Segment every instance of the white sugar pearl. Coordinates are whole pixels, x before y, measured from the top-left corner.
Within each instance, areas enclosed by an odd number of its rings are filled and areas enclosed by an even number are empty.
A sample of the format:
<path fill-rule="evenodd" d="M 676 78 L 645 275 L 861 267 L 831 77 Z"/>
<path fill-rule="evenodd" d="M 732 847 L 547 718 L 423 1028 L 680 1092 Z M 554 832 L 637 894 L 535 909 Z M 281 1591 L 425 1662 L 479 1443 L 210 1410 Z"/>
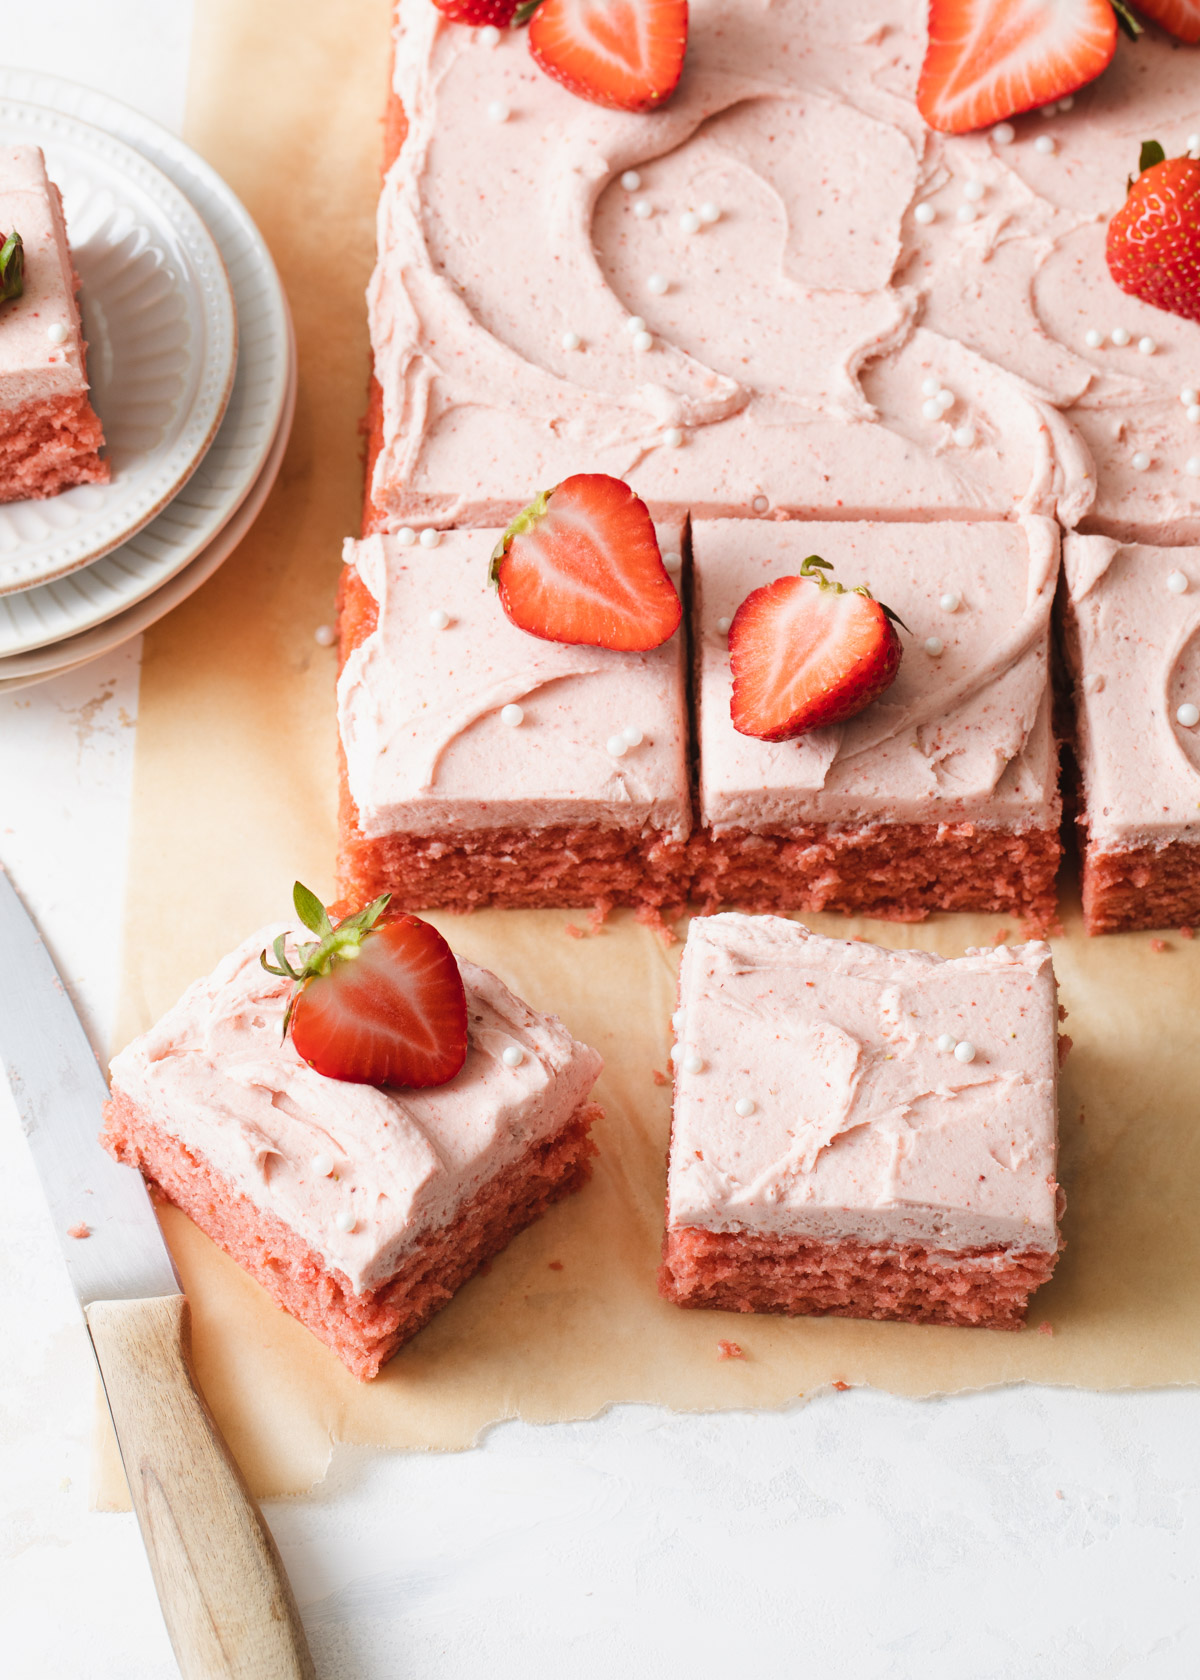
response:
<path fill-rule="evenodd" d="M 1184 387 L 1180 392 L 1180 402 L 1186 409 L 1200 402 L 1200 393 L 1195 388 L 1189 387 Z"/>
<path fill-rule="evenodd" d="M 639 199 L 634 202 L 632 207 L 634 216 L 640 219 L 649 219 L 653 214 L 653 205 L 647 199 Z"/>
<path fill-rule="evenodd" d="M 957 1041 L 950 1033 L 942 1033 L 937 1040 L 937 1046 L 938 1050 L 944 1053 L 952 1052 L 956 1047 Z"/>
<path fill-rule="evenodd" d="M 501 38 L 501 32 L 499 28 L 493 25 L 483 27 L 480 31 L 480 39 L 483 44 L 489 47 L 497 47 Z"/>
<path fill-rule="evenodd" d="M 521 726 L 524 720 L 523 708 L 515 703 L 508 703 L 500 710 L 500 720 L 505 726 L 513 728 Z"/>
<path fill-rule="evenodd" d="M 1157 343 L 1151 336 L 1143 336 L 1138 341 L 1137 347 L 1140 353 L 1144 355 L 1151 355 L 1155 353 L 1157 349 Z"/>
<path fill-rule="evenodd" d="M 943 411 L 940 403 L 936 397 L 931 397 L 922 404 L 922 413 L 927 419 L 934 420 L 941 418 Z"/>
<path fill-rule="evenodd" d="M 335 632 L 332 626 L 326 625 L 319 625 L 314 632 L 314 640 L 320 647 L 327 647 L 332 645 L 335 639 Z"/>
<path fill-rule="evenodd" d="M 694 234 L 700 231 L 702 224 L 699 215 L 692 211 L 686 211 L 679 216 L 679 228 L 686 234 Z"/>
<path fill-rule="evenodd" d="M 511 113 L 509 107 L 501 101 L 496 100 L 491 102 L 487 105 L 486 112 L 488 119 L 495 123 L 503 123 L 507 121 Z"/>
<path fill-rule="evenodd" d="M 561 339 L 562 348 L 567 351 L 576 351 L 581 347 L 582 339 L 576 331 L 568 330 L 563 333 Z"/>
<path fill-rule="evenodd" d="M 47 337 L 51 343 L 58 345 L 65 343 L 69 335 L 67 327 L 61 323 L 56 322 L 47 327 Z"/>
<path fill-rule="evenodd" d="M 1148 469 L 1150 465 L 1150 457 L 1145 451 L 1136 451 L 1131 458 L 1131 466 L 1138 471 L 1143 471 Z"/>
<path fill-rule="evenodd" d="M 703 1058 L 694 1051 L 689 1051 L 684 1054 L 682 1061 L 683 1070 L 687 1073 L 694 1074 L 702 1072 L 705 1066 Z"/>
<path fill-rule="evenodd" d="M 944 643 L 939 637 L 930 637 L 925 640 L 924 647 L 927 654 L 932 657 L 940 657 L 944 651 Z"/>
<path fill-rule="evenodd" d="M 625 743 L 630 748 L 636 748 L 642 745 L 644 740 L 644 732 L 635 726 L 627 726 L 622 732 Z"/>
<path fill-rule="evenodd" d="M 1056 149 L 1055 139 L 1049 135 L 1040 135 L 1034 142 L 1034 150 L 1041 154 L 1046 155 L 1054 153 Z"/>
<path fill-rule="evenodd" d="M 649 352 L 653 347 L 654 341 L 652 335 L 647 331 L 642 330 L 634 335 L 632 341 L 632 348 L 639 353 Z"/>
<path fill-rule="evenodd" d="M 752 1098 L 744 1097 L 737 1100 L 734 1106 L 736 1115 L 743 1118 L 752 1116 L 756 1111 L 757 1104 Z"/>
<path fill-rule="evenodd" d="M 338 1230 L 344 1233 L 354 1232 L 357 1222 L 355 1214 L 348 1209 L 342 1209 L 336 1214 L 335 1223 Z"/>
<path fill-rule="evenodd" d="M 641 185 L 641 175 L 635 170 L 627 170 L 620 176 L 620 185 L 629 192 L 637 192 Z"/>
<path fill-rule="evenodd" d="M 940 408 L 945 412 L 954 406 L 956 399 L 954 393 L 947 389 L 943 388 L 938 391 L 936 399 Z"/>
<path fill-rule="evenodd" d="M 506 1067 L 513 1068 L 521 1066 L 525 1059 L 525 1051 L 518 1045 L 514 1044 L 506 1047 L 502 1053 L 501 1060 Z"/>
<path fill-rule="evenodd" d="M 417 535 L 414 529 L 407 527 L 403 527 L 396 534 L 396 540 L 400 546 L 406 547 L 413 546 L 417 540 Z"/>
<path fill-rule="evenodd" d="M 943 594 L 940 598 L 939 605 L 944 611 L 952 613 L 957 611 L 961 604 L 961 596 L 956 592 L 951 591 Z"/>
<path fill-rule="evenodd" d="M 1085 336 L 1085 342 L 1087 346 L 1094 349 L 1102 346 L 1104 342 L 1104 334 L 1097 329 L 1093 328 L 1088 330 Z"/>
<path fill-rule="evenodd" d="M 1196 477 L 1200 475 L 1200 457 L 1192 457 L 1187 459 L 1184 470 L 1190 476 Z"/>
<path fill-rule="evenodd" d="M 677 551 L 670 551 L 662 554 L 662 560 L 664 567 L 669 574 L 676 574 L 682 570 L 682 555 Z"/>
<path fill-rule="evenodd" d="M 684 436 L 682 430 L 676 427 L 669 427 L 662 433 L 662 442 L 670 448 L 678 448 L 683 444 Z"/>
<path fill-rule="evenodd" d="M 1060 112 L 1068 112 L 1073 108 L 1075 101 L 1073 95 L 1067 95 L 1058 100 L 1058 108 Z"/>
<path fill-rule="evenodd" d="M 1193 424 L 1200 424 L 1200 403 L 1196 403 L 1189 406 L 1186 411 L 1186 417 L 1189 422 Z"/>
<path fill-rule="evenodd" d="M 732 621 L 730 617 L 722 616 L 717 619 L 716 626 L 718 633 L 723 634 L 727 634 L 731 626 Z"/>
<path fill-rule="evenodd" d="M 1113 344 L 1119 347 L 1124 347 L 1128 345 L 1130 341 L 1130 333 L 1123 326 L 1112 329 L 1111 336 Z"/>
<path fill-rule="evenodd" d="M 1195 727 L 1200 721 L 1200 707 L 1192 703 L 1184 703 L 1177 708 L 1176 717 L 1181 726 L 1189 728 Z"/>
<path fill-rule="evenodd" d="M 936 220 L 937 212 L 935 206 L 927 202 L 922 202 L 915 207 L 913 214 L 917 223 L 926 226 L 930 225 Z"/>
<path fill-rule="evenodd" d="M 636 335 L 644 331 L 646 327 L 646 321 L 639 315 L 634 315 L 627 318 L 624 324 L 624 330 L 631 335 Z"/>
<path fill-rule="evenodd" d="M 975 222 L 977 216 L 977 212 L 974 206 L 968 202 L 959 206 L 955 213 L 957 221 L 964 224 Z"/>
<path fill-rule="evenodd" d="M 1015 129 L 1011 124 L 1004 122 L 995 126 L 991 133 L 991 137 L 996 144 L 1004 146 L 1011 144 L 1015 137 Z"/>
<path fill-rule="evenodd" d="M 333 1173 L 335 1164 L 332 1156 L 324 1151 L 314 1156 L 311 1163 L 312 1171 L 319 1177 L 328 1177 Z"/>
<path fill-rule="evenodd" d="M 928 398 L 935 397 L 941 388 L 940 383 L 935 377 L 928 377 L 923 380 L 921 389 L 924 396 Z"/>
<path fill-rule="evenodd" d="M 706 201 L 700 206 L 699 215 L 702 222 L 709 225 L 714 224 L 720 220 L 722 212 L 719 206 L 711 201 Z"/>
<path fill-rule="evenodd" d="M 968 1040 L 958 1041 L 954 1051 L 955 1059 L 961 1063 L 970 1063 L 975 1059 L 976 1049 Z"/>
<path fill-rule="evenodd" d="M 663 295 L 668 291 L 670 283 L 667 277 L 657 273 L 653 273 L 647 278 L 646 285 L 649 292 L 655 295 Z"/>
<path fill-rule="evenodd" d="M 419 539 L 420 546 L 427 549 L 434 549 L 440 545 L 442 533 L 434 528 L 427 528 L 421 531 Z"/>
<path fill-rule="evenodd" d="M 964 186 L 964 197 L 971 202 L 980 202 L 985 195 L 986 189 L 984 182 L 974 179 L 969 179 Z"/>
<path fill-rule="evenodd" d="M 955 429 L 953 438 L 956 445 L 963 448 L 971 448 L 975 442 L 975 431 L 971 425 L 965 425 Z"/>
<path fill-rule="evenodd" d="M 442 608 L 434 608 L 428 614 L 428 623 L 431 628 L 436 631 L 444 630 L 449 626 L 450 620 L 449 614 Z"/>
<path fill-rule="evenodd" d="M 1166 585 L 1168 591 L 1174 594 L 1181 594 L 1186 593 L 1189 587 L 1189 579 L 1182 571 L 1174 570 L 1167 576 Z"/>
<path fill-rule="evenodd" d="M 610 756 L 617 758 L 625 756 L 629 745 L 623 734 L 614 734 L 607 739 L 606 749 Z"/>
<path fill-rule="evenodd" d="M 683 1007 L 680 1007 L 672 1014 L 671 1021 L 673 1027 L 677 1033 L 682 1031 L 685 1019 L 685 1011 Z"/>
<path fill-rule="evenodd" d="M 753 498 L 752 505 L 753 511 L 760 514 L 766 513 L 769 509 L 769 499 L 764 495 L 759 494 Z"/>

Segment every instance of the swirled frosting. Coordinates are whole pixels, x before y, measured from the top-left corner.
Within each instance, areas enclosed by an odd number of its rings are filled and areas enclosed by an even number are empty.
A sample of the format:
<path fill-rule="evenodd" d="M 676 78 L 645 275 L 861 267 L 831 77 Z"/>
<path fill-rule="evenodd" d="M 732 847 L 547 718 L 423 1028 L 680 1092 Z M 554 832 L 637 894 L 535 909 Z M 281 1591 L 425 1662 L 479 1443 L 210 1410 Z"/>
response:
<path fill-rule="evenodd" d="M 1009 523 L 699 522 L 693 527 L 694 629 L 699 677 L 698 719 L 700 815 L 715 830 L 821 823 L 974 821 L 983 826 L 1056 828 L 1059 815 L 1048 675 L 1049 623 L 1059 566 L 1058 532 L 1052 521 L 1030 516 Z M 737 733 L 730 719 L 731 677 L 727 637 L 721 626 L 752 590 L 798 570 L 812 552 L 824 556 L 847 588 L 864 583 L 903 620 L 903 655 L 897 679 L 873 705 L 848 722 L 775 745 Z"/>
<path fill-rule="evenodd" d="M 1200 551 L 1121 544 L 1105 537 L 1070 536 L 1063 549 L 1069 603 L 1067 649 L 1074 679 L 1077 754 L 1083 776 L 1088 838 L 1103 850 L 1162 845 L 1175 841 L 1200 844 L 1200 728 L 1179 723 L 1179 707 L 1200 704 Z"/>
<path fill-rule="evenodd" d="M 1062 114 L 1017 119 L 1015 144 L 927 131 L 913 102 L 926 31 L 922 0 L 693 0 L 688 64 L 676 96 L 653 115 L 613 112 L 577 99 L 534 67 L 520 30 L 491 48 L 481 33 L 445 21 L 426 0 L 398 0 L 393 84 L 410 126 L 379 203 L 377 266 L 368 292 L 372 343 L 383 403 L 383 437 L 372 488 L 381 527 L 410 522 L 501 524 L 539 488 L 585 466 L 625 477 L 657 511 L 865 518 L 1056 516 L 1068 527 L 1087 517 L 1120 536 L 1152 530 L 1200 534 L 1200 485 L 1183 468 L 1200 439 L 1176 397 L 1200 377 L 1200 329 L 1119 293 L 1103 262 L 1104 229 L 1148 133 L 1178 152 L 1200 122 L 1196 56 L 1150 32 Z M 712 204 L 720 219 L 684 227 L 679 218 Z M 637 350 L 629 319 L 642 317 L 653 347 Z M 1132 336 L 1120 351 L 1107 336 L 1117 326 Z M 1101 349 L 1086 346 L 1090 328 L 1106 335 Z M 953 403 L 925 411 L 942 389 Z"/>
<path fill-rule="evenodd" d="M 994 1246 L 1052 1251 L 1056 1248 L 1057 1002 L 1050 950 L 1043 942 L 971 952 L 957 959 L 824 938 L 787 919 L 727 914 L 692 920 L 682 961 L 668 1206 L 668 1225 L 892 1244 L 918 1242 L 951 1249 Z M 937 1044 L 942 1035 L 973 1045 L 975 1059 L 965 1062 Z"/>
<path fill-rule="evenodd" d="M 14 408 L 28 402 L 52 397 L 81 395 L 87 391 L 79 316 L 74 294 L 75 281 L 58 192 L 48 178 L 42 153 L 36 146 L 0 147 L 0 242 L 15 229 L 24 243 L 25 275 L 23 295 L 0 306 L 0 408 Z"/>
<path fill-rule="evenodd" d="M 482 828 L 539 827 L 580 824 L 661 831 L 685 839 L 690 829 L 683 632 L 649 653 L 627 653 L 544 641 L 516 628 L 506 617 L 488 580 L 490 555 L 501 533 L 496 529 L 448 532 L 435 555 L 379 535 L 346 545 L 345 556 L 378 604 L 377 628 L 347 657 L 338 686 L 339 729 L 360 831 L 373 837 L 396 833 L 434 834 Z M 609 752 L 608 741 L 628 728 L 644 737 L 618 757 Z M 658 526 L 664 550 L 681 545 L 681 525 Z M 505 707 L 519 707 L 523 719 L 515 728 L 505 721 Z M 443 628 L 429 616 L 440 611 L 450 620 Z"/>
<path fill-rule="evenodd" d="M 112 1089 L 132 1101 L 149 1120 L 200 1156 L 236 1191 L 289 1226 L 358 1294 L 386 1283 L 414 1242 L 449 1219 L 485 1182 L 540 1139 L 556 1133 L 585 1098 L 603 1066 L 599 1054 L 572 1039 L 558 1019 L 531 1010 L 488 971 L 460 960 L 468 1004 L 469 1048 L 465 1066 L 450 1083 L 424 1091 L 387 1090 L 325 1078 L 303 1063 L 281 1029 L 290 983 L 265 973 L 258 958 L 286 928 L 282 924 L 261 929 L 222 961 L 208 978 L 195 982 L 153 1028 L 125 1048 L 111 1063 Z M 518 1067 L 505 1065 L 502 1052 L 515 1045 L 525 1053 Z M 337 1219 L 351 1214 L 354 1228 L 343 1232 Z"/>

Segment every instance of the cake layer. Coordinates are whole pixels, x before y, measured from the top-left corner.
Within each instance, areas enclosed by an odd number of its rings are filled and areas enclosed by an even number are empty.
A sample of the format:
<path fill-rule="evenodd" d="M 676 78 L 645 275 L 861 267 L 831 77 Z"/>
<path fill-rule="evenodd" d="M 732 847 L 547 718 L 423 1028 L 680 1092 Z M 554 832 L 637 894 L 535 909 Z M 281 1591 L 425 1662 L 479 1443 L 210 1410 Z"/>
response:
<path fill-rule="evenodd" d="M 49 497 L 74 484 L 109 481 L 109 467 L 97 454 L 104 441 L 100 422 L 85 394 L 36 397 L 9 409 L 0 409 L 0 502 Z"/>
<path fill-rule="evenodd" d="M 1058 534 L 1051 522 L 1033 517 L 1014 522 L 910 523 L 699 521 L 692 527 L 695 688 L 698 697 L 699 815 L 716 837 L 734 831 L 785 833 L 809 824 L 973 824 L 990 830 L 1049 831 L 1058 826 L 1057 755 L 1051 727 L 1048 669 L 1050 615 L 1058 572 Z M 814 730 L 792 741 L 769 743 L 736 732 L 730 717 L 731 676 L 726 627 L 748 593 L 781 577 L 798 575 L 806 555 L 824 556 L 847 589 L 864 583 L 903 620 L 903 656 L 896 682 L 865 710 L 842 725 Z"/>
<path fill-rule="evenodd" d="M 1162 314 L 1120 293 L 1103 262 L 1104 223 L 1119 206 L 1146 134 L 1179 153 L 1200 122 L 1193 56 L 1151 29 L 1064 113 L 1015 119 L 1015 141 L 931 133 L 914 100 L 927 26 L 923 0 L 782 0 L 750 18 L 740 0 L 693 0 L 688 61 L 677 94 L 653 115 L 610 111 L 578 99 L 534 67 L 519 29 L 491 47 L 483 33 L 447 22 L 424 0 L 398 0 L 393 91 L 409 127 L 382 194 L 369 318 L 381 406 L 372 487 L 374 522 L 502 524 L 539 487 L 586 466 L 624 476 L 657 511 L 691 509 L 698 516 L 980 518 L 1035 512 L 1123 533 L 1165 531 L 1173 542 L 1200 532 L 1200 487 L 1184 471 L 1200 440 L 1176 397 L 1200 364 L 1200 325 Z M 520 228 L 520 271 L 495 259 Z M 642 320 L 650 347 L 628 327 Z"/>
<path fill-rule="evenodd" d="M 820 937 L 782 918 L 722 915 L 692 921 L 680 971 L 674 1110 L 668 1188 L 668 1229 L 747 1233 L 768 1239 L 952 1252 L 1057 1250 L 1056 1136 L 1057 1000 L 1049 948 L 1041 943 L 976 951 L 954 960 Z"/>
<path fill-rule="evenodd" d="M 452 843 L 460 832 L 600 827 L 646 838 L 651 847 L 665 836 L 682 842 L 690 830 L 683 630 L 647 654 L 546 642 L 509 622 L 489 581 L 489 560 L 500 530 L 463 530 L 445 534 L 436 552 L 378 535 L 346 546 L 346 560 L 362 589 L 343 588 L 343 609 L 350 621 L 338 691 L 339 729 L 356 834 L 370 841 L 401 834 Z M 664 552 L 679 553 L 682 524 L 659 526 Z M 637 729 L 643 738 L 616 757 L 608 743 L 626 729 Z"/>
<path fill-rule="evenodd" d="M 465 1066 L 451 1082 L 428 1090 L 390 1091 L 324 1077 L 302 1062 L 281 1026 L 291 983 L 265 973 L 258 958 L 286 928 L 272 925 L 247 940 L 112 1062 L 112 1092 L 136 1109 L 141 1123 L 175 1139 L 237 1194 L 286 1227 L 356 1296 L 386 1285 L 418 1246 L 454 1219 L 485 1183 L 564 1127 L 585 1099 L 603 1064 L 596 1052 L 572 1039 L 558 1020 L 529 1009 L 489 972 L 461 961 L 468 1006 L 469 1046 Z M 519 1066 L 506 1065 L 504 1051 L 521 1051 Z"/>

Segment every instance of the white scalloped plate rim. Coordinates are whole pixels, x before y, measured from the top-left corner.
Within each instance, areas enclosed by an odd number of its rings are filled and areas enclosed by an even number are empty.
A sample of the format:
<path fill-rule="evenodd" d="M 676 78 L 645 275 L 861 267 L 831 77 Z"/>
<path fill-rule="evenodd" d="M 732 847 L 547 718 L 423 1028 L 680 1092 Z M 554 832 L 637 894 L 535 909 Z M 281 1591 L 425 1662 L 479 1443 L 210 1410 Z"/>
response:
<path fill-rule="evenodd" d="M 0 593 L 24 590 L 66 575 L 117 547 L 153 519 L 192 474 L 213 439 L 227 405 L 237 362 L 237 316 L 221 253 L 201 214 L 177 186 L 134 147 L 73 114 L 0 93 L 0 144 L 38 144 L 46 154 L 50 176 L 64 189 L 72 248 L 83 277 L 81 301 L 94 364 L 113 363 L 112 374 L 94 394 L 116 469 L 108 485 L 82 486 L 50 499 L 1 504 L 0 513 L 10 545 L 0 556 Z M 153 381 L 121 349 L 139 340 L 139 300 L 160 289 L 165 274 L 176 310 L 160 349 L 177 353 L 183 370 L 171 395 L 151 406 Z M 122 447 L 123 433 L 144 429 L 153 408 L 158 435 L 148 447 Z M 110 332 L 117 339 L 113 355 L 106 354 Z M 122 260 L 116 268 L 106 259 L 119 252 Z"/>
<path fill-rule="evenodd" d="M 234 293 L 239 322 L 240 351 L 230 403 L 213 444 L 180 494 L 133 541 L 58 581 L 0 598 L 0 675 L 10 657 L 56 644 L 108 621 L 155 592 L 204 552 L 253 489 L 271 450 L 285 409 L 294 356 L 289 310 L 269 252 L 249 213 L 217 173 L 183 142 L 140 113 L 96 91 L 37 72 L 0 68 L 0 96 L 59 108 L 108 131 L 143 153 L 182 191 L 205 220 L 222 253 Z"/>

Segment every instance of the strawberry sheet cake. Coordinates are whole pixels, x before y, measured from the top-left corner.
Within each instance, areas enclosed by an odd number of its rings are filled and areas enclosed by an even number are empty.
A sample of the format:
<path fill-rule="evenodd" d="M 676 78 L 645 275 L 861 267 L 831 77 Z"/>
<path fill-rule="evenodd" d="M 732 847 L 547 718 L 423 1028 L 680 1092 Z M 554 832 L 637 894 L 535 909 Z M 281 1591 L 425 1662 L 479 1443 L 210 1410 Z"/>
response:
<path fill-rule="evenodd" d="M 958 960 L 823 938 L 786 919 L 726 914 L 692 921 L 680 973 L 675 1090 L 661 1293 L 678 1306 L 1020 1329 L 1030 1293 L 1049 1278 L 1056 1262 L 1061 1197 L 1056 1183 L 1058 1007 L 1049 947 L 1040 943 L 970 952 Z"/>
<path fill-rule="evenodd" d="M 0 403 L 0 502 L 52 496 L 73 485 L 108 481 L 109 467 L 98 455 L 103 443 L 102 426 L 88 399 L 86 352 L 75 295 L 77 287 L 58 189 L 47 177 L 43 154 L 34 146 L 0 148 L 0 245 L 8 254 L 0 280 Z"/>
<path fill-rule="evenodd" d="M 588 1099 L 602 1059 L 573 1039 L 559 1021 L 522 1004 L 494 974 L 464 961 L 456 965 L 466 1006 L 463 1058 L 455 1076 L 430 1088 L 398 1089 L 362 1082 L 344 1065 L 336 1078 L 309 1065 L 297 1041 L 298 1015 L 283 1032 L 292 987 L 287 978 L 265 972 L 259 958 L 283 936 L 282 954 L 292 956 L 303 934 L 277 924 L 245 941 L 112 1063 L 112 1090 L 102 1140 L 113 1155 L 137 1168 L 362 1379 L 370 1378 L 478 1269 L 552 1202 L 580 1187 L 590 1175 L 590 1127 L 600 1111 Z M 358 974 L 366 958 L 342 968 Z"/>

